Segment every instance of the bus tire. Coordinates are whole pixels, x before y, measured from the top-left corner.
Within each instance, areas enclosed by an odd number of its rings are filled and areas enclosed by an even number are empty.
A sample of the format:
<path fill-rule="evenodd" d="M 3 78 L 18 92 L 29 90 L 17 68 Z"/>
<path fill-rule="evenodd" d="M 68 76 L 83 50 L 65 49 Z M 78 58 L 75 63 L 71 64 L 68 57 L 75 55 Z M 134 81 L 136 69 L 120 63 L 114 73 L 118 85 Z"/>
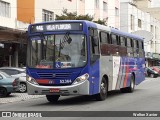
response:
<path fill-rule="evenodd" d="M 133 75 L 131 75 L 131 77 L 130 86 L 125 88 L 122 88 L 120 89 L 122 93 L 132 93 L 134 91 L 135 85 L 135 80 Z"/>
<path fill-rule="evenodd" d="M 52 103 L 57 102 L 60 96 L 61 95 L 46 95 L 47 100 Z"/>
<path fill-rule="evenodd" d="M 105 100 L 107 96 L 108 89 L 108 85 L 106 79 L 103 77 L 101 81 L 100 89 L 100 93 L 96 94 L 95 96 L 96 100 L 101 101 Z"/>

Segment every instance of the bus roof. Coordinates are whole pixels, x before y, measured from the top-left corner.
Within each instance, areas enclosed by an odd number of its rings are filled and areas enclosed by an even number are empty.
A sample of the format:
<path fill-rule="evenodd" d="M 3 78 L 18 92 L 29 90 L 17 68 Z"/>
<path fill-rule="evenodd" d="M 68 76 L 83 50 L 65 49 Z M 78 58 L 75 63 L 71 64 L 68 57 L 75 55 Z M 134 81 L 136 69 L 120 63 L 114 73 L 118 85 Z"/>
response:
<path fill-rule="evenodd" d="M 114 28 L 109 28 L 111 29 L 111 33 L 115 33 L 115 34 L 128 37 L 140 40 L 144 40 L 144 38 L 140 36 L 129 33 L 119 30 L 118 30 Z"/>
<path fill-rule="evenodd" d="M 83 20 L 58 20 L 54 21 L 50 21 L 38 23 L 31 24 L 29 27 L 33 25 L 46 24 L 52 23 L 56 23 L 63 22 L 63 23 L 68 22 L 76 22 L 79 23 L 77 22 L 87 23 L 85 24 L 89 27 L 92 27 L 106 31 L 110 33 L 114 33 L 118 35 L 132 38 L 136 39 L 143 40 L 143 37 L 135 35 L 130 33 L 124 32 L 115 28 L 113 28 L 111 27 L 98 24 L 91 21 Z"/>

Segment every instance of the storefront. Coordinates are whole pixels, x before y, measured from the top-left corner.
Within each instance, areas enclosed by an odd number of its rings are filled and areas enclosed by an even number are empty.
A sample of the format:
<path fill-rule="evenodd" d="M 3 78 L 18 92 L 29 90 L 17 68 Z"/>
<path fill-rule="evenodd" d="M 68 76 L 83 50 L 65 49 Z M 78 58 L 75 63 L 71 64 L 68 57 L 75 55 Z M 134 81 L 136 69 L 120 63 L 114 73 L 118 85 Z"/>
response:
<path fill-rule="evenodd" d="M 155 66 L 160 66 L 160 54 L 156 53 L 153 53 L 154 65 Z"/>
<path fill-rule="evenodd" d="M 156 53 L 146 52 L 145 55 L 146 61 L 146 65 L 147 67 L 156 66 L 160 66 L 160 54 Z"/>
<path fill-rule="evenodd" d="M 0 67 L 5 66 L 9 66 L 16 67 L 25 66 L 26 62 L 25 64 L 26 58 L 26 44 L 27 42 L 26 31 L 24 31 L 8 28 L 4 27 L 0 27 Z"/>

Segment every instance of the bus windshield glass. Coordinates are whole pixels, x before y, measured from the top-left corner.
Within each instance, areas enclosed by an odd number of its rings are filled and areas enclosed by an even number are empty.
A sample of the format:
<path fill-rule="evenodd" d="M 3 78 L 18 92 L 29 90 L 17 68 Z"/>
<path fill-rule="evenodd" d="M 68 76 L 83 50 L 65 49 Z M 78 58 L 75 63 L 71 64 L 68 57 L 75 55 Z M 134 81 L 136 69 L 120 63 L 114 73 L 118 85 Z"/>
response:
<path fill-rule="evenodd" d="M 86 39 L 85 35 L 79 34 L 71 34 L 67 33 L 65 34 L 61 34 L 45 35 L 29 37 L 31 42 L 29 47 L 30 47 L 29 57 L 30 59 L 28 63 L 28 66 L 32 68 L 55 69 L 71 68 L 84 67 L 82 66 L 86 65 L 87 59 L 87 50 Z"/>

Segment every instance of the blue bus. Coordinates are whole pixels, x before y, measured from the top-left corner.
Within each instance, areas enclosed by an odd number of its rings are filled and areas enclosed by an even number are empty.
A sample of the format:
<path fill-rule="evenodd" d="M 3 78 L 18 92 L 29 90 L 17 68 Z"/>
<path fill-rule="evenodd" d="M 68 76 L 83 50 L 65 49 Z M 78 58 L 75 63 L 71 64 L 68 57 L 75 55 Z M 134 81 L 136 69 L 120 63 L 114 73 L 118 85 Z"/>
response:
<path fill-rule="evenodd" d="M 145 66 L 144 49 L 143 38 L 129 33 L 123 32 L 114 28 L 109 27 L 97 24 L 93 22 L 82 20 L 62 20 L 58 21 L 39 23 L 29 25 L 28 30 L 28 36 L 27 59 L 27 90 L 29 95 L 46 95 L 47 100 L 50 102 L 56 102 L 60 96 L 75 95 L 93 95 L 95 99 L 100 101 L 105 100 L 107 96 L 107 92 L 113 90 L 120 90 L 123 92 L 133 92 L 135 86 L 141 83 L 145 78 Z"/>

